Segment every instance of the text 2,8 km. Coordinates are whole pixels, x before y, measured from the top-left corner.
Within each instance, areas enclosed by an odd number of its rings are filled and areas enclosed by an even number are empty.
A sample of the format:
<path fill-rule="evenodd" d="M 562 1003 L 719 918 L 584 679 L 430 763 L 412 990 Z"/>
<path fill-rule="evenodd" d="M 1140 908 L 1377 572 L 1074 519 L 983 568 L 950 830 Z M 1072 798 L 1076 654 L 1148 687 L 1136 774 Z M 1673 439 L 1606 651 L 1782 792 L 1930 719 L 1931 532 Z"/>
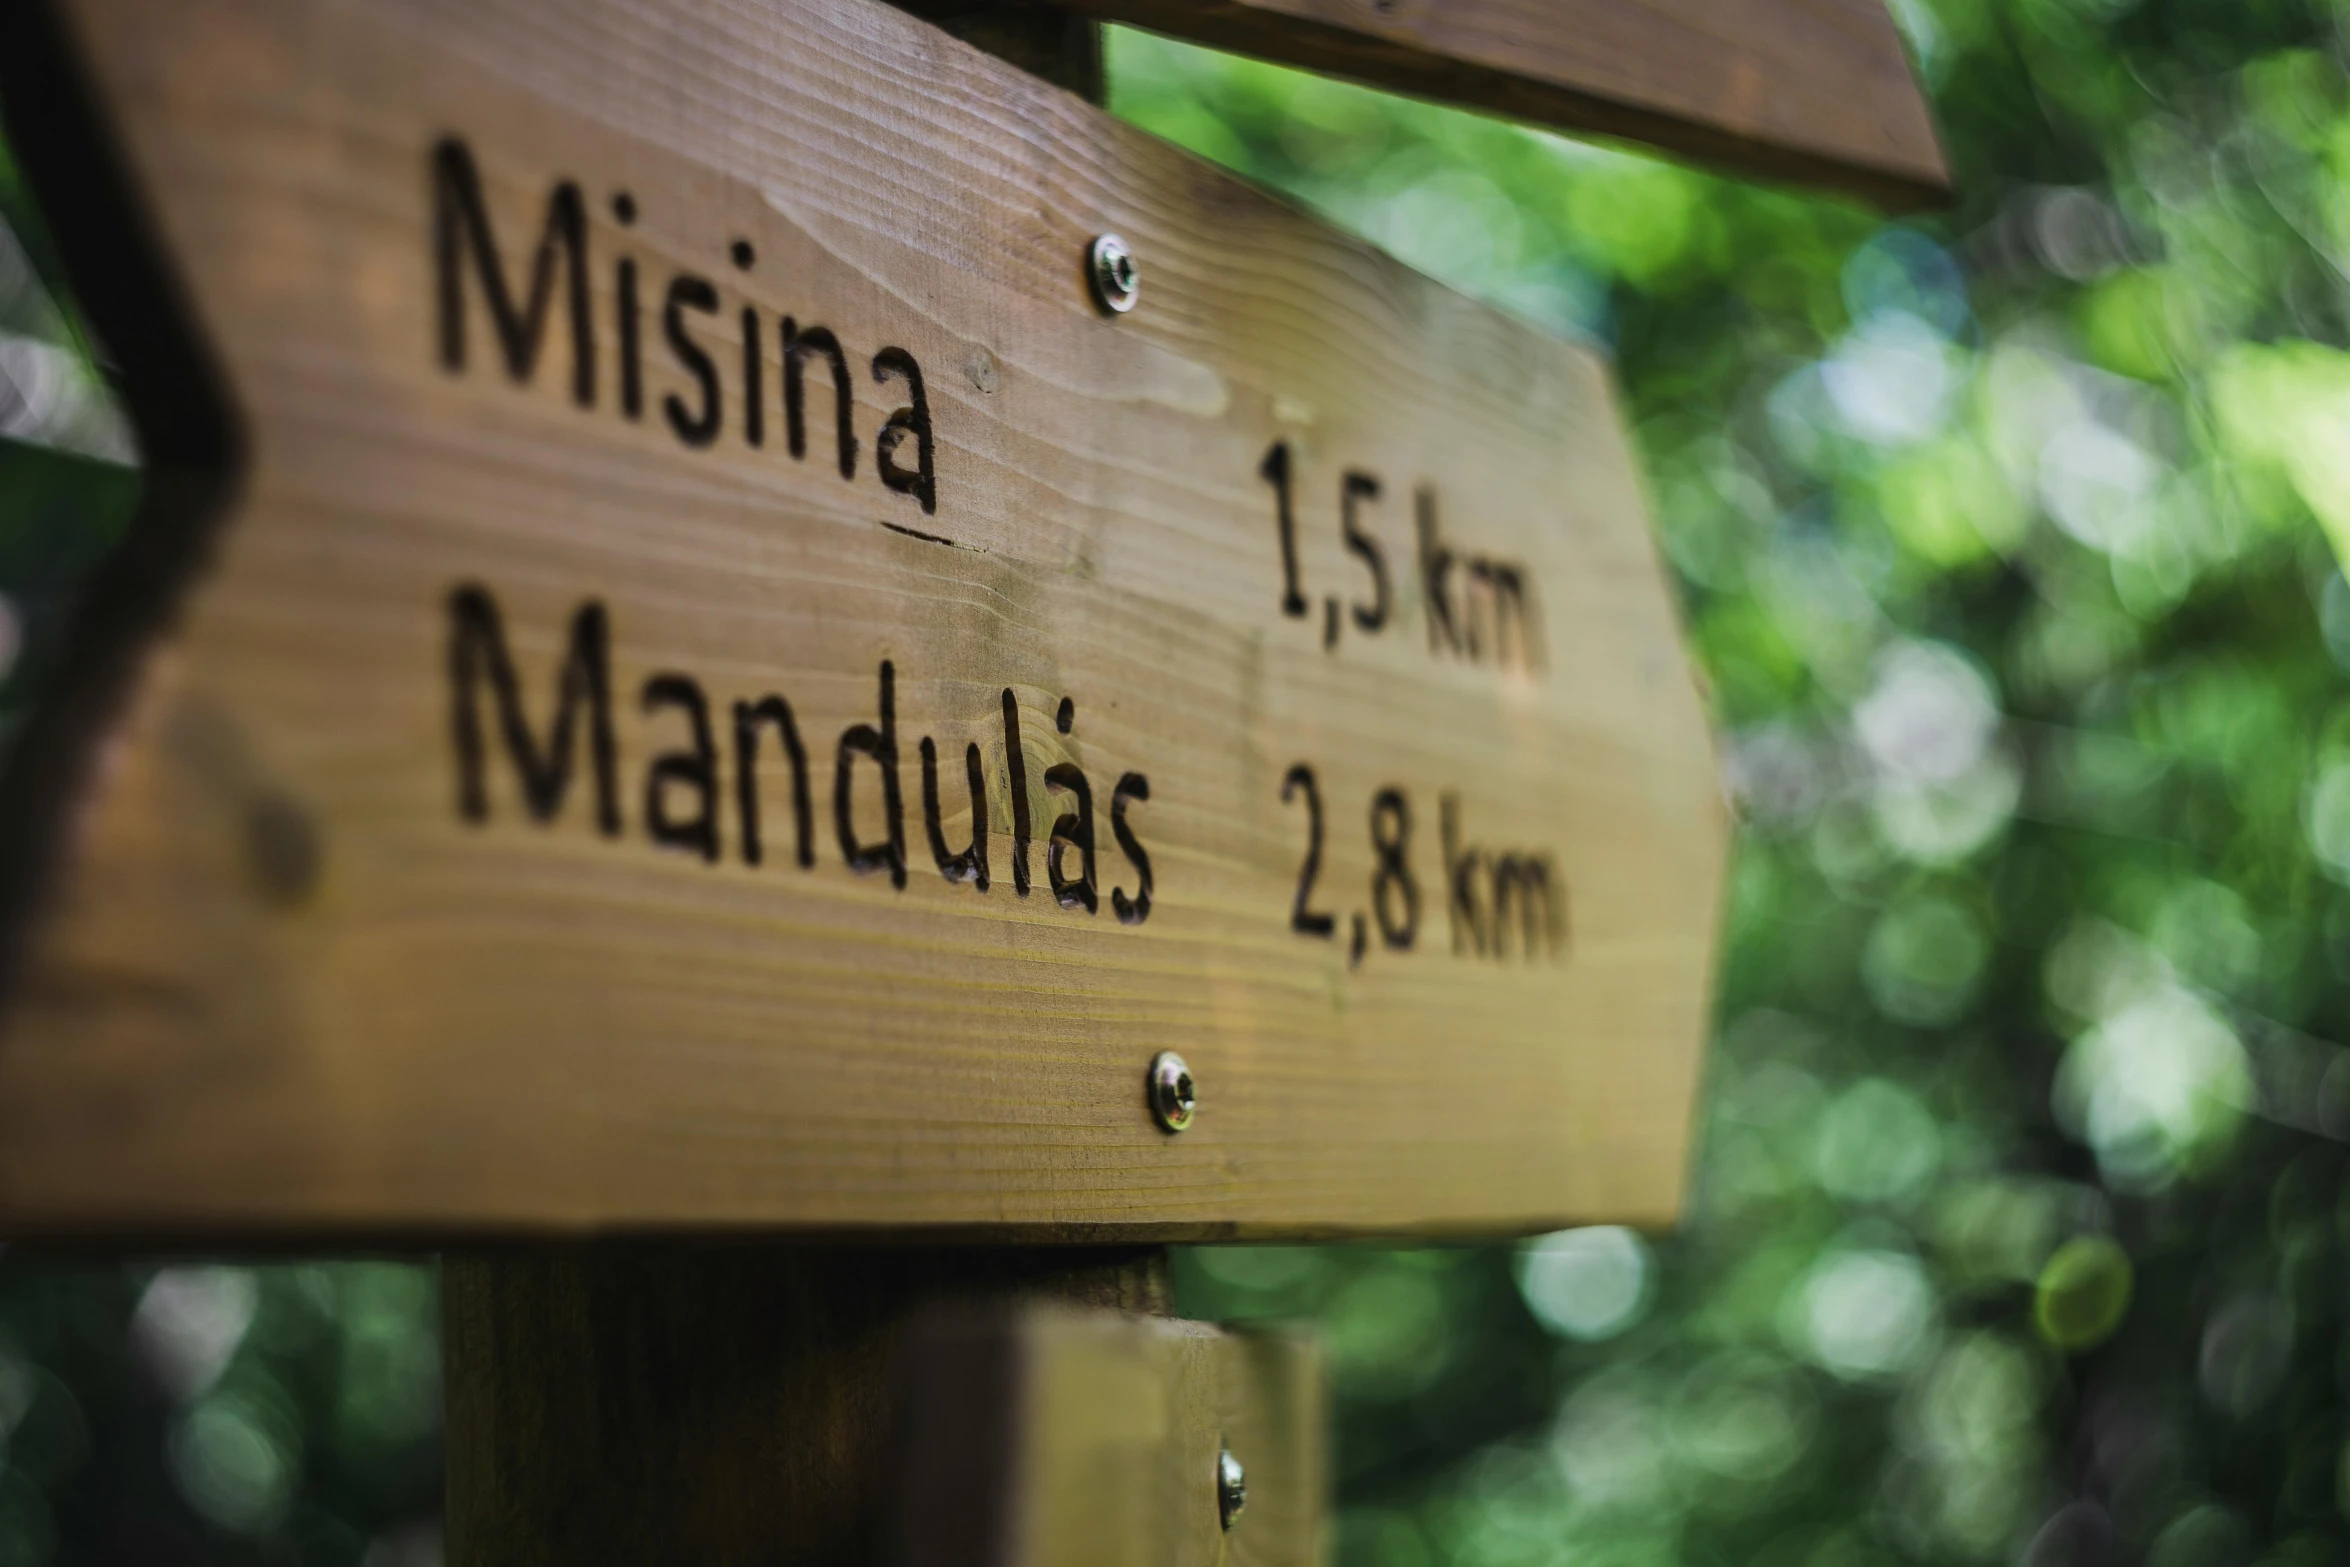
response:
<path fill-rule="evenodd" d="M 1572 945 L 1569 893 L 1549 854 L 1490 850 L 1464 842 L 1460 795 L 1447 790 L 1439 800 L 1443 878 L 1437 894 L 1445 906 L 1453 954 L 1505 962 L 1514 956 L 1528 963 L 1564 960 Z M 1407 953 L 1417 946 L 1426 909 L 1421 883 L 1414 868 L 1414 816 L 1408 791 L 1390 785 L 1373 793 L 1367 822 L 1373 858 L 1366 909 L 1353 912 L 1350 922 L 1350 966 L 1362 963 L 1374 925 L 1385 950 Z M 1305 808 L 1307 836 L 1292 906 L 1291 929 L 1301 936 L 1324 941 L 1337 938 L 1339 916 L 1316 907 L 1323 867 L 1326 809 L 1315 769 L 1302 761 L 1288 769 L 1282 785 L 1282 801 Z"/>
<path fill-rule="evenodd" d="M 1544 665 L 1542 639 L 1527 570 L 1521 563 L 1457 549 L 1444 535 L 1435 488 L 1423 484 L 1414 494 L 1414 562 L 1430 655 L 1533 673 Z M 1399 620 L 1402 600 L 1386 548 L 1372 521 L 1388 490 L 1378 474 L 1350 467 L 1339 478 L 1339 521 L 1343 543 L 1364 574 L 1364 593 L 1343 604 L 1336 593 L 1323 599 L 1321 639 L 1325 650 L 1336 651 L 1348 620 L 1360 634 L 1379 636 Z M 1259 476 L 1273 488 L 1283 582 L 1280 610 L 1289 619 L 1310 619 L 1314 609 L 1305 590 L 1300 555 L 1295 455 L 1288 441 L 1276 441 L 1260 463 Z"/>

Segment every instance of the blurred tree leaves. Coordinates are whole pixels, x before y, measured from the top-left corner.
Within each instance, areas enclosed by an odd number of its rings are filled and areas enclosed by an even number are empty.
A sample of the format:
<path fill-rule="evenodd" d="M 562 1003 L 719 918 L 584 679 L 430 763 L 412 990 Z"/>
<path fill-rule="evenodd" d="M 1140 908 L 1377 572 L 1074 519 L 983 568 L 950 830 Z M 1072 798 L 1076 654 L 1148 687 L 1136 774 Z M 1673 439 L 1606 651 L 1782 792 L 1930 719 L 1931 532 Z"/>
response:
<path fill-rule="evenodd" d="M 437 1507 L 440 1487 L 438 1313 L 429 1269 L 376 1263 L 111 1267 L 12 1257 L 0 1277 L 0 1562 L 318 1562 L 423 1567 L 440 1559 Z"/>
<path fill-rule="evenodd" d="M 2293 0 L 1920 0 L 1897 7 L 1935 97 L 1961 192 L 1953 213 L 1902 222 L 1123 33 L 1110 54 L 1117 109 L 1291 194 L 1459 287 L 1615 353 L 1722 731 L 1742 823 L 1720 1017 L 1688 1221 L 1655 1243 L 1637 1309 L 1603 1338 L 1582 1332 L 1572 1302 L 1614 1298 L 1622 1250 L 1593 1231 L 1508 1250 L 1187 1254 L 1182 1303 L 1205 1315 L 1319 1317 L 1340 1344 L 1341 1488 L 1349 1563 L 1467 1562 L 2319 1561 L 2348 1555 L 2342 1312 L 2350 1039 L 2350 596 L 2324 542 L 2350 543 L 2350 110 L 2339 12 Z M 1454 1395 L 1500 1389 L 1469 1415 Z"/>

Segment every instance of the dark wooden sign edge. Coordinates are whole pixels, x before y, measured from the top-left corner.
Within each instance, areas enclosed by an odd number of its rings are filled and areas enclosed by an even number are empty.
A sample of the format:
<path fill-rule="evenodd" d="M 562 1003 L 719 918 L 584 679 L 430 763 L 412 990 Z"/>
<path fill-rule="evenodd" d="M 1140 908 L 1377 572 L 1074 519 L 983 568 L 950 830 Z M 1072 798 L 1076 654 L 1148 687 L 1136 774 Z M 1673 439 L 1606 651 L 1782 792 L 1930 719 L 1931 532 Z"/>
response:
<path fill-rule="evenodd" d="M 25 936 L 51 883 L 71 805 L 87 778 L 99 742 L 121 709 L 142 656 L 169 630 L 187 587 L 204 567 L 246 468 L 245 422 L 159 236 L 69 30 L 52 0 L 10 0 L 0 7 L 0 122 L 68 272 L 73 300 L 113 362 L 114 389 L 126 404 L 141 455 L 141 492 L 125 537 L 75 605 L 55 684 L 39 698 L 0 769 L 0 1007 L 14 990 Z"/>

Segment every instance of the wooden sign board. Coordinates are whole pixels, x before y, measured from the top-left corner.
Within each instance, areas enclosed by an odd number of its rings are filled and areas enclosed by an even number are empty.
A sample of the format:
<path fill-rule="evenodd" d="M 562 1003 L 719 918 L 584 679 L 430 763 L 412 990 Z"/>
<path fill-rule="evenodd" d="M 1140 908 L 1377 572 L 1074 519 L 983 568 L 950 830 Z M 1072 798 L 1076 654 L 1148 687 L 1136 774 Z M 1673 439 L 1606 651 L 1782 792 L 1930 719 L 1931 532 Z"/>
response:
<path fill-rule="evenodd" d="M 1469 302 L 1108 116 L 870 0 L 54 0 L 17 10 L 0 91 L 102 331 L 127 364 L 151 491 L 76 677 L 17 756 L 4 852 L 24 903 L 0 1034 L 0 1225 L 426 1231 L 676 1227 L 893 1228 L 1072 1238 L 1506 1231 L 1675 1212 L 1708 995 L 1727 832 L 1713 757 L 1603 361 Z M 1087 290 L 1089 246 L 1108 232 L 1140 258 L 1140 308 L 1113 316 Z M 1170 1136 L 1145 1106 L 1146 1067 L 1172 1049 L 1197 1076 L 1197 1121 Z"/>
<path fill-rule="evenodd" d="M 1623 136 L 1737 171 L 1825 186 L 1900 208 L 1942 204 L 1949 195 L 1949 174 L 1905 49 L 1882 0 L 1069 0 L 1088 12 L 1204 43 L 1565 130 Z"/>

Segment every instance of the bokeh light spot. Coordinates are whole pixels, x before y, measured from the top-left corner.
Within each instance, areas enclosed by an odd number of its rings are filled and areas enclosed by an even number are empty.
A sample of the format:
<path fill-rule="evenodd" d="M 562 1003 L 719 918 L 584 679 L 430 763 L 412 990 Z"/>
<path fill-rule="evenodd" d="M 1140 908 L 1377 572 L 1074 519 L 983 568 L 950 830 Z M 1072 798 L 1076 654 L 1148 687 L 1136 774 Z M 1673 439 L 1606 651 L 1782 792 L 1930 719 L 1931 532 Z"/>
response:
<path fill-rule="evenodd" d="M 1935 1321 L 1934 1293 L 1917 1258 L 1905 1253 L 1880 1249 L 1835 1249 L 1822 1256 L 1791 1295 L 1790 1336 L 1796 1348 L 1838 1377 L 1856 1380 L 1890 1375 L 1908 1369 L 1926 1346 Z"/>
<path fill-rule="evenodd" d="M 1946 1025 L 1962 1016 L 1973 999 L 1989 954 L 1989 940 L 1975 916 L 1951 898 L 1922 893 L 1894 904 L 1873 924 L 1863 948 L 1861 974 L 1870 997 L 1885 1015 L 1901 1022 L 1924 1026 Z"/>
<path fill-rule="evenodd" d="M 2076 1236 L 2055 1250 L 2041 1271 L 2034 1296 L 2034 1323 L 2043 1339 L 2057 1348 L 2076 1353 L 2093 1347 L 2109 1337 L 2126 1315 L 2135 1280 L 2130 1260 L 2123 1248 L 2107 1236 Z"/>
<path fill-rule="evenodd" d="M 1518 1252 L 1515 1271 L 1521 1294 L 1530 1310 L 1551 1332 L 1580 1341 L 1597 1341 L 1618 1335 L 1636 1322 L 1647 1304 L 1652 1266 L 1647 1244 L 1627 1228 L 1604 1226 L 1560 1232 L 1529 1243 Z"/>
<path fill-rule="evenodd" d="M 1822 1120 L 1815 1163 L 1823 1187 L 1843 1199 L 1866 1202 L 1898 1199 L 1916 1192 L 1937 1170 L 1941 1157 L 1940 1135 L 1932 1114 L 1915 1094 L 1885 1079 L 1865 1079 L 1840 1095 Z"/>
<path fill-rule="evenodd" d="M 251 1399 L 236 1393 L 219 1393 L 205 1399 L 186 1415 L 175 1433 L 170 1450 L 173 1473 L 190 1504 L 226 1529 L 246 1535 L 266 1535 L 284 1519 L 295 1481 L 294 1460 L 272 1418 Z"/>

